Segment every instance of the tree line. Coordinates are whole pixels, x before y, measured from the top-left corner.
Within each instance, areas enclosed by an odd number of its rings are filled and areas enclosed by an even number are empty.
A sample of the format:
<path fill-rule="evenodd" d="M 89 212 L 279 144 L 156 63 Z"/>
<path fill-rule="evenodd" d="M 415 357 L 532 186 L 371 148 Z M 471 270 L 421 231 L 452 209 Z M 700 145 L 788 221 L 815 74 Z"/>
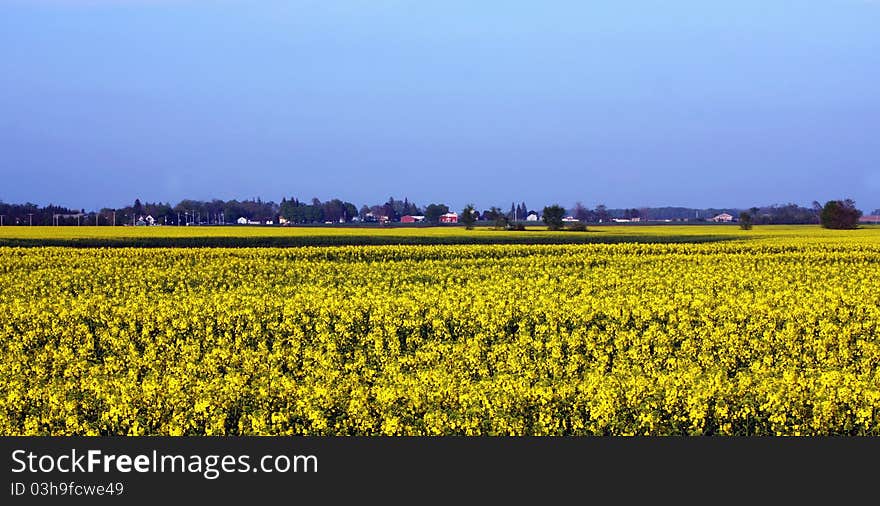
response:
<path fill-rule="evenodd" d="M 407 198 L 401 200 L 390 197 L 383 203 L 357 206 L 353 203 L 336 198 L 323 202 L 316 198 L 306 201 L 285 197 L 278 203 L 259 199 L 227 200 L 213 199 L 209 201 L 185 199 L 174 205 L 166 202 L 142 202 L 137 198 L 131 205 L 114 208 L 107 207 L 89 212 L 50 204 L 42 207 L 32 203 L 18 204 L 0 203 L 0 225 L 139 225 L 149 218 L 154 225 L 201 225 L 232 224 L 243 218 L 246 222 L 304 224 L 370 222 L 390 223 L 399 222 L 406 216 L 417 217 L 416 221 L 437 225 L 443 215 L 454 210 L 444 203 L 431 203 L 421 207 Z M 792 203 L 757 207 L 746 209 L 711 208 L 701 209 L 678 207 L 632 208 L 610 209 L 601 203 L 591 208 L 579 202 L 569 209 L 555 204 L 538 210 L 527 206 L 525 202 L 513 203 L 506 210 L 496 206 L 480 211 L 472 204 L 457 212 L 459 222 L 469 226 L 479 222 L 501 228 L 509 228 L 517 224 L 540 221 L 554 227 L 561 227 L 562 221 L 584 223 L 606 223 L 613 220 L 648 221 L 704 222 L 721 213 L 728 213 L 745 226 L 771 224 L 822 224 L 831 228 L 847 228 L 855 226 L 862 214 L 851 199 L 829 201 L 824 206 L 814 201 L 812 207 L 803 207 Z M 880 214 L 880 208 L 872 213 Z"/>

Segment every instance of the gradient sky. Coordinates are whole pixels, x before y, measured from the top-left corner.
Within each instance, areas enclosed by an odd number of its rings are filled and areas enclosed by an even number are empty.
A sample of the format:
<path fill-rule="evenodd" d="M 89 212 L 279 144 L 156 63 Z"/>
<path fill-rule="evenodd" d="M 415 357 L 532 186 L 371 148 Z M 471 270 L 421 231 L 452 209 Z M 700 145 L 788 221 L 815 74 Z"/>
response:
<path fill-rule="evenodd" d="M 417 203 L 444 202 L 456 208 L 472 201 L 481 209 L 525 200 L 533 209 L 551 203 L 634 207 L 667 205 L 733 207 L 851 197 L 867 212 L 880 206 L 880 0 L 599 1 L 445 1 L 0 0 L 0 200 L 94 208 L 127 204 L 134 200 L 175 202 L 183 198 L 341 199 L 370 204 L 406 196 Z"/>

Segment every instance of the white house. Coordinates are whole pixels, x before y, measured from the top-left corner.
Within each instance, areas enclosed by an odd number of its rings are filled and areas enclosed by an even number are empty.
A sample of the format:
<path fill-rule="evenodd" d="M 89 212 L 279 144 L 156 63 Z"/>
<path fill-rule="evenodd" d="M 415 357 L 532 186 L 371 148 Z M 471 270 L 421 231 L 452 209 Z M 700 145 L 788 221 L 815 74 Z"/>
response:
<path fill-rule="evenodd" d="M 733 220 L 733 216 L 727 213 L 722 213 L 715 216 L 710 220 L 714 222 L 727 223 L 734 221 Z"/>
<path fill-rule="evenodd" d="M 527 215 L 526 220 L 526 221 L 530 221 L 532 222 L 540 220 L 536 212 L 531 212 Z"/>
<path fill-rule="evenodd" d="M 248 222 L 247 218 L 243 217 L 239 217 L 236 222 L 241 225 L 247 225 L 248 223 Z"/>
<path fill-rule="evenodd" d="M 563 218 L 562 221 L 565 222 L 570 223 L 576 222 L 580 221 L 572 216 L 567 216 Z"/>

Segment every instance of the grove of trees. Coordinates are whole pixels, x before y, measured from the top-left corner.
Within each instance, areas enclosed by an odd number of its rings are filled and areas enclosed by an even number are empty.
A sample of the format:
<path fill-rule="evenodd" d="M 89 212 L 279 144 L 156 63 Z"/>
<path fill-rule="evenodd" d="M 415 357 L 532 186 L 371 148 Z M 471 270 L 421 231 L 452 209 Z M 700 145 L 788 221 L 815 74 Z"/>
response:
<path fill-rule="evenodd" d="M 863 213 L 855 207 L 855 202 L 849 198 L 844 200 L 833 200 L 826 202 L 821 211 L 820 215 L 820 219 L 822 227 L 832 229 L 853 229 L 857 227 L 859 219 Z"/>

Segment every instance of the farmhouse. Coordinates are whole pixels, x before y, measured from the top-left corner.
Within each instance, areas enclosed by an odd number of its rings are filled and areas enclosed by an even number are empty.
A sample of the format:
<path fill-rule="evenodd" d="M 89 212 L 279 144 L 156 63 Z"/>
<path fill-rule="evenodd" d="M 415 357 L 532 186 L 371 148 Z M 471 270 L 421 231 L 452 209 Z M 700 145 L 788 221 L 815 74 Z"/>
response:
<path fill-rule="evenodd" d="M 243 217 L 241 217 L 237 219 L 236 222 L 237 223 L 241 225 L 247 225 L 248 223 L 248 222 L 247 218 Z"/>
<path fill-rule="evenodd" d="M 568 223 L 572 223 L 579 222 L 579 220 L 572 216 L 567 216 L 563 218 L 562 221 Z"/>
<path fill-rule="evenodd" d="M 532 222 L 540 220 L 538 214 L 533 211 L 527 215 L 526 220 L 526 221 L 530 221 Z"/>
<path fill-rule="evenodd" d="M 733 221 L 733 216 L 727 213 L 721 213 L 711 218 L 711 221 L 715 222 L 728 223 Z"/>
<path fill-rule="evenodd" d="M 416 223 L 424 221 L 425 217 L 426 216 L 420 215 L 405 215 L 401 217 L 400 222 L 403 223 Z"/>
<path fill-rule="evenodd" d="M 859 222 L 862 223 L 876 224 L 880 224 L 880 215 L 866 215 L 861 217 L 860 216 Z"/>
<path fill-rule="evenodd" d="M 442 223 L 458 223 L 458 214 L 454 212 L 449 212 L 440 216 L 439 221 Z"/>

